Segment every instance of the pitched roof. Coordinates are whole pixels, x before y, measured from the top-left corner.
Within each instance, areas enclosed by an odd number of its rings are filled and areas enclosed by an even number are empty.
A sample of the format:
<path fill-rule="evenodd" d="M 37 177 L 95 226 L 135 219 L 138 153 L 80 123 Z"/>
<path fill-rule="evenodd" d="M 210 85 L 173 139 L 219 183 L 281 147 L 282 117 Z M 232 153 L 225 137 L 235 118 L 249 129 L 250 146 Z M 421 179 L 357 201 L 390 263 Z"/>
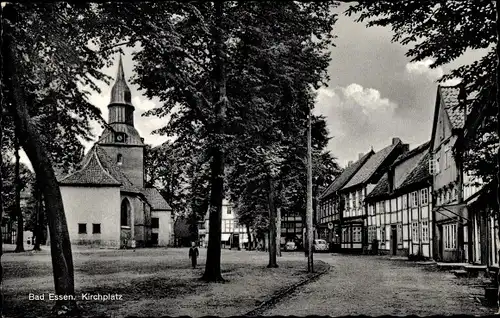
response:
<path fill-rule="evenodd" d="M 419 153 L 429 148 L 430 142 L 431 141 L 426 141 L 428 142 L 424 143 L 417 147 L 409 151 L 403 153 L 396 159 L 392 165 L 392 166 L 396 166 L 409 158 L 410 158 Z"/>
<path fill-rule="evenodd" d="M 89 152 L 82 162 L 82 168 L 66 176 L 59 179 L 59 183 L 65 185 L 83 185 L 120 186 L 121 184 L 118 180 L 111 175 L 103 166 L 101 161 L 96 152 L 94 148 L 89 151 Z"/>
<path fill-rule="evenodd" d="M 342 189 L 346 189 L 363 183 L 367 181 L 376 171 L 379 167 L 392 152 L 397 146 L 401 144 L 401 140 L 395 144 L 392 144 L 384 148 L 373 155 L 359 170 L 352 178 Z"/>
<path fill-rule="evenodd" d="M 460 87 L 456 86 L 439 86 L 439 91 L 442 102 L 447 113 L 453 128 L 456 129 L 464 128 L 463 127 L 465 121 L 463 109 L 462 107 L 458 107 L 460 103 L 459 102 Z"/>
<path fill-rule="evenodd" d="M 105 150 L 96 144 L 91 148 L 82 161 L 81 169 L 59 180 L 60 184 L 84 185 L 93 185 L 97 186 L 112 185 L 119 186 L 122 191 L 141 193 L 141 192 L 127 177 L 119 166 L 106 154 Z"/>
<path fill-rule="evenodd" d="M 156 188 L 153 187 L 149 188 L 144 188 L 142 192 L 151 206 L 153 210 L 172 210 L 171 208 L 163 197 Z"/>
<path fill-rule="evenodd" d="M 131 182 L 120 167 L 120 166 L 115 163 L 107 154 L 105 150 L 101 147 L 97 145 L 93 146 L 104 168 L 107 169 L 112 176 L 121 183 L 121 190 L 123 191 L 139 193 L 141 192 L 140 189 Z"/>
<path fill-rule="evenodd" d="M 369 152 L 356 162 L 345 168 L 344 170 L 321 195 L 320 198 L 325 197 L 337 191 L 349 181 L 352 177 L 359 169 L 374 153 L 373 151 L 369 151 Z"/>
<path fill-rule="evenodd" d="M 388 175 L 386 172 L 379 181 L 375 187 L 366 197 L 367 200 L 376 198 L 384 196 L 390 194 Z"/>
<path fill-rule="evenodd" d="M 421 159 L 415 167 L 408 175 L 401 185 L 398 189 L 399 190 L 403 189 L 410 186 L 424 181 L 432 177 L 429 171 L 429 164 L 430 154 L 428 151 Z"/>

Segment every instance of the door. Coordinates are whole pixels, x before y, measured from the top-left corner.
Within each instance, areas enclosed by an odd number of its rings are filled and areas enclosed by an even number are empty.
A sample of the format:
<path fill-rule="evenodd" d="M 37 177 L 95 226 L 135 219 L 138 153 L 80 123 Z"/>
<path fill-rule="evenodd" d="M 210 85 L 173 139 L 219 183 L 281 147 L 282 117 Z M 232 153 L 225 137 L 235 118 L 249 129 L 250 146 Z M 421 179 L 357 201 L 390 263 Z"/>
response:
<path fill-rule="evenodd" d="M 392 255 L 396 255 L 397 249 L 397 227 L 394 225 L 392 225 L 391 228 L 391 249 Z"/>
<path fill-rule="evenodd" d="M 233 234 L 231 248 L 239 248 L 239 234 Z"/>
<path fill-rule="evenodd" d="M 158 233 L 153 233 L 151 234 L 152 244 L 153 246 L 157 246 L 158 244 Z"/>

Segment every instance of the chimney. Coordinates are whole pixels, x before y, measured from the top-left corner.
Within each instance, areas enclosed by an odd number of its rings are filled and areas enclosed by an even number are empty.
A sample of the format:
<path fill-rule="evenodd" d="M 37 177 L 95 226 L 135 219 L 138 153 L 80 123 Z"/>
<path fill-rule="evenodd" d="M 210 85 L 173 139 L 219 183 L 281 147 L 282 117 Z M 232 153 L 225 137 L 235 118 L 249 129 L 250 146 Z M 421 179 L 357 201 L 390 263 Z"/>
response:
<path fill-rule="evenodd" d="M 395 137 L 393 138 L 392 139 L 392 145 L 394 145 L 401 142 L 400 138 L 396 137 Z"/>
<path fill-rule="evenodd" d="M 359 153 L 358 156 L 358 160 L 360 160 L 364 155 L 364 153 Z"/>

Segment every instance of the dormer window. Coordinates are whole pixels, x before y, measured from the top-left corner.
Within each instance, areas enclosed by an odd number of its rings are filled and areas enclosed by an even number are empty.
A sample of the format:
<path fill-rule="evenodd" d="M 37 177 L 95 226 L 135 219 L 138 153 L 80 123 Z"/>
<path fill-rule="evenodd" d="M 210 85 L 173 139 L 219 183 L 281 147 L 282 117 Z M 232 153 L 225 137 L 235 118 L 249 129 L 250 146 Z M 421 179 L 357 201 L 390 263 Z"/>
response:
<path fill-rule="evenodd" d="M 122 154 L 118 154 L 117 157 L 117 163 L 118 165 L 122 165 L 123 161 L 123 157 Z"/>
<path fill-rule="evenodd" d="M 121 132 L 117 132 L 115 135 L 115 141 L 118 142 L 125 142 L 126 140 L 126 134 Z"/>

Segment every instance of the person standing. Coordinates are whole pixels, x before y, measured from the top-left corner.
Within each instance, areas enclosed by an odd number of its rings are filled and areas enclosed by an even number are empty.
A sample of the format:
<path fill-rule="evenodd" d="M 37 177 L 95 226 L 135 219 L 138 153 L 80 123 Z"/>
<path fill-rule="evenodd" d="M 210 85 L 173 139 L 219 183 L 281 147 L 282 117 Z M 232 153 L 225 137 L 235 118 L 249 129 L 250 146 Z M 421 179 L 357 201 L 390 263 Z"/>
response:
<path fill-rule="evenodd" d="M 190 249 L 189 250 L 189 256 L 191 259 L 193 269 L 195 269 L 197 264 L 197 259 L 199 255 L 199 252 L 195 242 L 192 242 L 192 245 Z"/>

